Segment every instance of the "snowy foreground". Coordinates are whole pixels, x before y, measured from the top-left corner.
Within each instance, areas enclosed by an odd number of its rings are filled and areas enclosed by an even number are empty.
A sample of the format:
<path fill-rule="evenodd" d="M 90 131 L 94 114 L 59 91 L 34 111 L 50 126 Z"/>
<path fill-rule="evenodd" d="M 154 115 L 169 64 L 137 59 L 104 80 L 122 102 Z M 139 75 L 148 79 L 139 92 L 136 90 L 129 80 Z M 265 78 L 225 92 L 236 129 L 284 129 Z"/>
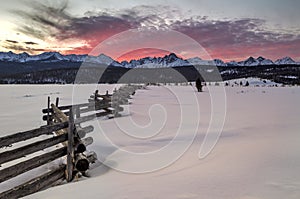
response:
<path fill-rule="evenodd" d="M 94 139 L 94 143 L 87 149 L 97 152 L 99 158 L 104 164 L 98 162 L 89 172 L 91 178 L 80 178 L 78 182 L 57 186 L 29 196 L 27 198 L 124 198 L 132 199 L 149 198 L 173 198 L 184 199 L 188 198 L 241 199 L 263 199 L 300 198 L 300 121 L 300 87 L 255 87 L 250 83 L 250 87 L 225 87 L 227 102 L 226 120 L 219 140 L 211 152 L 203 159 L 199 159 L 199 151 L 207 131 L 211 117 L 211 96 L 206 86 L 203 93 L 196 93 L 194 88 L 190 86 L 151 86 L 144 90 L 138 90 L 131 100 L 131 104 L 126 107 L 122 117 L 109 120 L 102 119 L 88 123 L 95 126 L 95 131 L 90 134 Z M 61 104 L 71 104 L 73 87 L 69 85 L 39 85 L 27 86 L 0 86 L 1 97 L 0 111 L 0 136 L 40 126 L 45 124 L 41 119 L 41 109 L 46 106 L 47 96 L 56 97 L 61 97 Z M 85 102 L 95 87 L 88 89 L 80 85 L 80 97 L 75 98 L 75 102 Z M 165 154 L 158 151 L 167 146 L 177 134 L 178 138 L 172 143 L 172 152 Z M 183 152 L 182 156 L 169 166 L 165 161 L 174 154 Z M 100 85 L 100 91 L 113 90 L 115 85 Z M 192 120 L 198 116 L 193 113 L 200 113 L 199 126 L 195 129 Z M 141 159 L 132 156 L 123 156 L 124 152 L 143 154 Z M 155 158 L 142 158 L 153 152 L 158 152 Z M 185 151 L 183 146 L 192 140 L 192 145 Z M 8 188 L 8 184 L 0 185 L 2 191 L 4 186 Z M 137 175 L 134 171 L 142 171 L 147 170 Z M 194 98 L 198 104 L 195 108 Z M 12 180 L 10 185 L 17 182 Z M 183 110 L 188 110 L 189 115 Z M 180 99 L 185 96 L 184 100 Z"/>

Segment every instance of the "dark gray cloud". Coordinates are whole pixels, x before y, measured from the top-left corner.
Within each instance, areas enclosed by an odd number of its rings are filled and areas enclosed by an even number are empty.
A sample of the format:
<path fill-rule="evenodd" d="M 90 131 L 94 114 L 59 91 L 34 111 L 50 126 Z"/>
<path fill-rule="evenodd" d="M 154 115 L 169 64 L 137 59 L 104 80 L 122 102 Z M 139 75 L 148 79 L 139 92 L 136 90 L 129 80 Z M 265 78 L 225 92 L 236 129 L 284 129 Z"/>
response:
<path fill-rule="evenodd" d="M 31 7 L 31 11 L 13 10 L 11 11 L 22 18 L 19 25 L 18 31 L 36 38 L 43 39 L 51 37 L 61 40 L 72 38 L 81 38 L 89 40 L 96 34 L 101 37 L 118 33 L 122 31 L 143 26 L 153 27 L 158 28 L 167 27 L 165 18 L 169 18 L 174 17 L 174 13 L 180 11 L 167 6 L 162 6 L 158 8 L 150 6 L 140 6 L 129 9 L 117 10 L 106 10 L 95 12 L 86 12 L 83 17 L 77 17 L 67 12 L 68 2 L 63 0 L 63 3 L 59 4 L 54 7 L 38 2 L 30 3 L 27 5 Z"/>
<path fill-rule="evenodd" d="M 47 49 L 35 48 L 25 46 L 18 44 L 4 44 L 3 47 L 10 50 L 22 52 L 27 52 L 32 54 L 39 53 L 47 51 Z"/>
<path fill-rule="evenodd" d="M 9 43 L 14 43 L 14 44 L 18 43 L 18 41 L 12 40 L 4 40 Z"/>
<path fill-rule="evenodd" d="M 38 45 L 38 43 L 29 41 L 28 42 L 24 42 L 24 44 L 29 45 Z"/>
<path fill-rule="evenodd" d="M 178 21 L 170 26 L 174 29 L 184 33 L 192 37 L 198 41 L 203 41 L 203 43 L 220 45 L 235 44 L 248 44 L 259 43 L 272 42 L 280 40 L 285 40 L 294 39 L 296 35 L 283 33 L 269 31 L 264 29 L 263 26 L 265 22 L 264 20 L 256 19 L 240 19 L 228 21 L 220 21 L 200 20 L 188 19 L 190 20 Z"/>
<path fill-rule="evenodd" d="M 68 29 L 69 24 L 69 20 L 71 20 L 70 16 L 65 10 L 68 4 L 68 1 L 60 1 L 60 4 L 55 5 L 55 7 L 37 2 L 27 2 L 27 4 L 31 9 L 30 11 L 18 10 L 12 10 L 11 12 L 20 17 L 20 23 L 17 30 L 22 33 L 32 36 L 36 38 L 43 39 L 50 36 L 55 36 L 56 33 L 60 34 L 59 30 L 60 31 L 64 31 L 62 30 Z"/>
<path fill-rule="evenodd" d="M 285 33 L 280 31 L 268 30 L 264 20 L 251 18 L 228 20 L 212 20 L 205 16 L 192 17 L 188 19 L 180 16 L 182 15 L 180 10 L 169 6 L 160 6 L 156 7 L 150 6 L 139 6 L 128 9 L 116 10 L 105 10 L 94 12 L 86 12 L 83 17 L 74 16 L 67 12 L 68 5 L 67 1 L 61 1 L 61 3 L 54 6 L 51 6 L 37 2 L 28 5 L 33 9 L 29 11 L 12 11 L 23 19 L 19 26 L 18 31 L 33 37 L 42 39 L 53 38 L 59 41 L 72 38 L 82 40 L 88 43 L 88 47 L 79 47 L 82 52 L 88 52 L 100 42 L 113 35 L 132 28 L 146 27 L 155 29 L 168 28 L 176 30 L 185 34 L 193 38 L 209 51 L 212 56 L 220 57 L 237 55 L 239 56 L 243 53 L 248 55 L 253 55 L 263 51 L 266 55 L 279 56 L 279 54 L 299 56 L 296 52 L 299 52 L 300 36 L 296 33 Z M 278 50 L 281 47 L 282 51 Z"/>
<path fill-rule="evenodd" d="M 265 55 L 271 57 L 279 57 L 287 55 L 297 57 L 299 54 L 300 35 L 289 33 L 283 33 L 264 29 L 265 21 L 260 19 L 239 19 L 228 21 L 222 21 L 202 20 L 188 19 L 190 20 L 178 21 L 172 24 L 172 28 L 191 37 L 201 44 L 202 46 L 210 51 L 211 56 L 216 57 L 229 57 L 245 55 L 248 56 L 253 55 Z"/>

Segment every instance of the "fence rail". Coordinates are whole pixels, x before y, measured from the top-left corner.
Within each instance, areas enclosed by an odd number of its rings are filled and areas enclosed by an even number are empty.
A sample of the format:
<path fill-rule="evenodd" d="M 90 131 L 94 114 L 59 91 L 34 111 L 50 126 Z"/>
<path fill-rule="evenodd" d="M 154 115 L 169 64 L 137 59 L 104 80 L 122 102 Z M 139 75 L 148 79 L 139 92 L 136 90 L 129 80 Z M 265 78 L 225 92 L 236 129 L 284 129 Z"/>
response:
<path fill-rule="evenodd" d="M 0 183 L 18 175 L 26 172 L 33 169 L 50 162 L 58 158 L 65 156 L 67 153 L 67 148 L 65 147 L 58 149 L 48 153 L 41 155 L 35 157 L 17 164 L 7 168 L 1 170 L 0 177 Z"/>
<path fill-rule="evenodd" d="M 13 160 L 17 160 L 33 153 L 47 149 L 52 151 L 47 152 L 22 161 L 0 170 L 0 183 L 4 182 L 21 174 L 46 164 L 55 160 L 66 156 L 67 161 L 65 165 L 60 165 L 55 169 L 32 179 L 20 185 L 6 191 L 0 193 L 0 199 L 5 198 L 19 198 L 36 192 L 47 187 L 60 180 L 72 181 L 77 172 L 84 174 L 88 169 L 90 164 L 95 162 L 98 159 L 96 153 L 87 150 L 87 146 L 93 143 L 93 138 L 85 136 L 94 130 L 94 126 L 81 127 L 81 124 L 99 117 L 109 116 L 109 118 L 118 117 L 123 110 L 122 105 L 128 104 L 128 100 L 130 96 L 135 94 L 135 90 L 142 88 L 139 86 L 128 85 L 116 90 L 111 94 L 100 95 L 98 90 L 93 93 L 88 100 L 90 102 L 74 105 L 69 105 L 59 106 L 59 98 L 56 98 L 55 104 L 50 104 L 50 97 L 48 97 L 48 103 L 47 108 L 41 110 L 43 114 L 42 120 L 47 121 L 47 125 L 34 129 L 17 133 L 0 138 L 0 148 L 6 147 L 8 148 L 12 145 L 19 142 L 29 140 L 44 135 L 52 135 L 52 137 L 37 141 L 33 141 L 29 144 L 0 153 L 0 166 Z M 61 146 L 57 149 L 50 149 L 59 144 Z M 83 113 L 91 113 L 87 115 L 82 116 Z"/>
<path fill-rule="evenodd" d="M 60 123 L 51 125 L 43 126 L 42 127 L 31 130 L 26 131 L 17 133 L 12 135 L 10 135 L 0 138 L 0 148 L 5 147 L 18 142 L 27 140 L 42 135 L 48 134 L 52 134 L 52 132 L 57 131 L 61 129 L 69 127 L 68 126 L 68 122 L 63 122 L 65 123 Z"/>
<path fill-rule="evenodd" d="M 61 134 L 63 135 L 53 137 L 48 139 L 36 142 L 33 143 L 16 149 L 7 151 L 0 154 L 0 165 L 7 162 L 24 157 L 30 154 L 44 149 L 58 144 L 68 140 L 68 136 L 65 134 Z"/>
<path fill-rule="evenodd" d="M 44 174 L 18 186 L 4 192 L 0 193 L 0 198 L 5 198 L 10 199 L 23 197 L 34 193 L 39 191 L 50 186 L 59 180 L 64 178 L 66 166 L 64 164 L 56 169 L 55 169 Z"/>

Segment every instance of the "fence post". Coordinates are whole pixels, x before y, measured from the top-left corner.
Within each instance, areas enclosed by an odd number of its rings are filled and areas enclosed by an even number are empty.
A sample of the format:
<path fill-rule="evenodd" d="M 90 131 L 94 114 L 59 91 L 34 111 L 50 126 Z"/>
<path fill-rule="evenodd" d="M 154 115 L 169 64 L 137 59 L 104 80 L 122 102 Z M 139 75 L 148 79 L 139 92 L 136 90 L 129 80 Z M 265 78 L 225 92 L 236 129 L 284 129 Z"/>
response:
<path fill-rule="evenodd" d="M 76 106 L 75 109 L 76 119 L 79 118 L 80 118 L 80 107 Z"/>
<path fill-rule="evenodd" d="M 59 97 L 56 98 L 56 103 L 55 104 L 57 108 L 59 104 Z"/>
<path fill-rule="evenodd" d="M 67 164 L 66 171 L 67 173 L 66 178 L 67 182 L 68 182 L 72 181 L 73 177 L 73 170 L 74 164 L 73 166 L 74 160 L 74 125 L 74 117 L 72 108 L 70 108 L 69 121 L 68 134 L 68 138 L 67 155 Z"/>
<path fill-rule="evenodd" d="M 49 119 L 50 116 L 50 112 L 49 114 L 50 110 L 50 96 L 48 96 L 47 109 L 47 125 L 50 125 L 50 117 Z"/>
<path fill-rule="evenodd" d="M 99 91 L 100 90 L 96 90 L 95 93 L 94 100 L 96 101 L 98 99 Z"/>

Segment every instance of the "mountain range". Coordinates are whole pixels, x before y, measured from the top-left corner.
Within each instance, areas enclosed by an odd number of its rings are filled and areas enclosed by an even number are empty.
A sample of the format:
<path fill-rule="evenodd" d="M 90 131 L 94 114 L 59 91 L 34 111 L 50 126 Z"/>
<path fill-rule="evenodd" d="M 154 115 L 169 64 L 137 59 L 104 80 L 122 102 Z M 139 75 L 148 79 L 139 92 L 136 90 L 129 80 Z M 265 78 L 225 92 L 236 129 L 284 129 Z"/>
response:
<path fill-rule="evenodd" d="M 0 52 L 0 61 L 4 62 L 19 63 L 52 63 L 61 62 L 80 63 L 84 62 L 102 64 L 118 67 L 133 68 L 156 68 L 173 67 L 177 67 L 197 65 L 204 65 L 229 66 L 259 66 L 282 65 L 300 65 L 300 63 L 294 61 L 291 57 L 286 57 L 273 61 L 260 56 L 261 57 L 256 58 L 250 57 L 243 61 L 235 62 L 237 61 L 225 62 L 219 59 L 208 60 L 204 60 L 198 57 L 187 59 L 183 59 L 172 53 L 163 57 L 147 57 L 137 60 L 119 62 L 106 55 L 102 54 L 98 55 L 100 56 L 81 55 L 72 54 L 68 55 L 63 55 L 57 52 L 45 52 L 41 54 L 37 55 L 30 55 L 26 52 L 18 54 L 11 52 Z"/>

